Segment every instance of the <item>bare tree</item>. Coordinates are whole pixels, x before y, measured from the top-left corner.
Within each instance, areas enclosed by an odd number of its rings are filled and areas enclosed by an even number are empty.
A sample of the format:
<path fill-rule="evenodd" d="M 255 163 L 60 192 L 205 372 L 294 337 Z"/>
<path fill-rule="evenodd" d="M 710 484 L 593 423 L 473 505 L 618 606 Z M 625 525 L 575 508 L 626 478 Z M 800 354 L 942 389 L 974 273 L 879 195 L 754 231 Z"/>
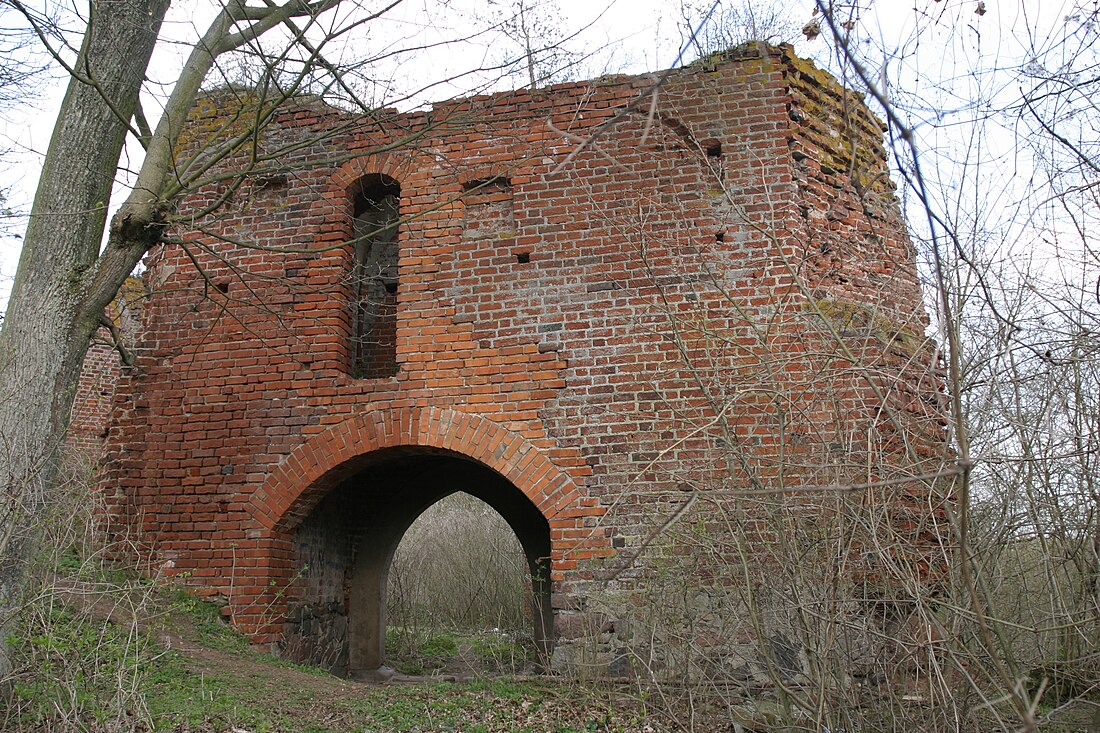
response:
<path fill-rule="evenodd" d="M 0 2 L 0 109 L 9 110 L 35 96 L 37 78 L 43 69 L 41 61 L 35 53 L 33 35 L 28 31 L 11 22 L 19 14 L 8 1 Z M 8 233 L 14 214 L 7 206 L 10 191 L 0 188 L 0 232 Z M 5 163 L 10 150 L 0 146 L 0 161 Z"/>
<path fill-rule="evenodd" d="M 370 61 L 358 58 L 355 66 L 339 66 L 328 59 L 328 45 L 393 10 L 398 0 L 333 15 L 341 0 L 295 0 L 252 4 L 242 0 L 229 0 L 200 37 L 195 39 L 157 119 L 151 121 L 141 106 L 150 64 L 169 0 L 129 0 L 90 4 L 83 22 L 82 42 L 75 57 L 56 45 L 54 32 L 43 17 L 17 0 L 9 4 L 71 76 L 45 160 L 0 341 L 0 475 L 4 480 L 0 509 L 0 620 L 5 627 L 15 607 L 36 545 L 34 520 L 48 504 L 58 474 L 59 448 L 67 426 L 78 374 L 90 337 L 106 322 L 102 312 L 143 255 L 163 238 L 173 221 L 173 203 L 182 192 L 207 183 L 210 167 L 232 157 L 251 171 L 279 154 L 256 148 L 257 131 L 285 101 L 307 92 L 332 92 L 362 109 L 374 106 L 351 78 Z M 246 52 L 260 70 L 255 88 L 236 95 L 240 109 L 235 124 L 216 131 L 196 149 L 194 140 L 181 141 L 188 117 L 207 78 L 237 64 L 226 60 Z M 127 139 L 142 147 L 141 161 L 128 186 L 129 193 L 108 224 L 111 194 Z M 0 651 L 0 675 L 8 665 L 6 651 Z M 391 58 L 402 51 L 390 47 L 381 56 Z"/>
<path fill-rule="evenodd" d="M 505 46 L 517 49 L 518 53 L 506 52 L 501 56 L 506 72 L 525 79 L 528 89 L 534 89 L 549 84 L 568 80 L 572 69 L 584 58 L 582 54 L 570 51 L 566 45 L 576 37 L 577 32 L 569 33 L 562 22 L 562 12 L 555 2 L 544 0 L 537 2 L 530 0 L 491 0 L 487 3 L 488 19 L 499 31 L 503 37 Z"/>
<path fill-rule="evenodd" d="M 755 41 L 775 44 L 792 43 L 800 37 L 800 26 L 796 21 L 790 6 L 774 2 L 757 2 L 750 0 L 716 3 L 698 0 L 681 1 L 680 11 L 686 36 L 699 56 L 736 47 L 746 42 Z"/>
<path fill-rule="evenodd" d="M 632 619 L 635 665 L 691 730 L 713 729 L 712 720 L 695 721 L 703 701 L 720 703 L 734 728 L 965 730 L 1085 729 L 1096 724 L 1100 626 L 1100 496 L 1095 478 L 1100 417 L 1096 335 L 1100 313 L 1100 265 L 1095 238 L 1097 11 L 1094 3 L 1070 2 L 1056 15 L 1033 15 L 1024 3 L 995 10 L 982 1 L 919 4 L 903 38 L 885 41 L 870 12 L 897 13 L 894 3 L 821 3 L 813 21 L 837 54 L 833 67 L 849 87 L 860 89 L 884 121 L 928 295 L 931 328 L 903 319 L 898 346 L 918 363 L 932 334 L 942 354 L 943 374 L 928 373 L 947 399 L 950 450 L 939 469 L 879 474 L 897 454 L 885 447 L 894 438 L 912 459 L 919 432 L 905 426 L 892 400 L 876 402 L 882 422 L 868 432 L 827 369 L 813 387 L 813 399 L 775 388 L 792 358 L 763 338 L 749 370 L 717 370 L 736 337 L 670 296 L 665 318 L 682 357 L 717 417 L 697 424 L 698 433 L 719 435 L 726 465 L 705 480 L 685 462 L 668 475 L 682 490 L 652 495 L 646 551 L 617 580 L 645 577 L 647 606 Z M 791 277 L 818 316 L 814 358 L 843 361 L 848 372 L 871 382 L 886 373 L 859 339 L 899 318 L 870 301 L 881 295 L 860 290 L 869 308 L 832 307 L 804 269 L 791 264 Z M 854 103 L 833 117 L 817 109 L 814 124 L 839 120 L 837 139 L 844 151 L 834 172 L 860 173 L 859 143 L 848 133 L 859 114 Z M 784 453 L 769 463 L 756 443 L 737 439 L 738 419 L 766 413 Z M 753 669 L 739 625 L 725 620 L 749 618 L 761 665 Z M 875 201 L 874 188 L 853 175 L 848 192 L 865 206 Z M 659 471 L 681 447 L 667 445 L 650 467 Z M 774 308 L 759 329 L 783 322 L 781 308 Z M 860 466 L 874 467 L 871 481 L 854 480 Z M 757 208 L 782 207 L 781 197 L 765 198 Z M 898 500 L 915 508 L 910 515 L 894 513 Z M 782 237 L 762 228 L 776 252 Z M 744 305 L 723 294 L 731 314 Z M 674 685 L 661 684 L 671 668 L 678 676 Z"/>
<path fill-rule="evenodd" d="M 849 82 L 865 90 L 886 120 L 913 227 L 925 256 L 939 336 L 945 352 L 953 445 L 960 470 L 954 527 L 954 587 L 935 615 L 945 632 L 941 643 L 951 677 L 965 682 L 953 694 L 981 700 L 987 719 L 1026 730 L 1095 719 L 1100 629 L 1100 498 L 1095 479 L 1098 444 L 1097 365 L 1100 300 L 1095 219 L 1098 176 L 1095 92 L 1099 14 L 1094 3 L 1072 2 L 1045 14 L 1022 3 L 946 2 L 914 8 L 907 36 L 887 42 L 866 24 L 883 4 L 818 2 L 818 12 Z"/>

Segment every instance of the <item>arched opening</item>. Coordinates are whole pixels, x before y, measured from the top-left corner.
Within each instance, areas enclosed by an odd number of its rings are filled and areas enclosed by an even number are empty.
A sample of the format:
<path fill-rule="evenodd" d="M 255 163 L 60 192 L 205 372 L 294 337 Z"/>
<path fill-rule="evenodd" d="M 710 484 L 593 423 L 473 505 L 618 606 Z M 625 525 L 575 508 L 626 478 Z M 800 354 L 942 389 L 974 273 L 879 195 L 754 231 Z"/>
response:
<path fill-rule="evenodd" d="M 457 492 L 439 500 L 418 517 L 403 536 L 391 563 L 388 580 L 386 645 L 387 665 L 404 674 L 445 674 L 477 676 L 524 673 L 536 669 L 541 662 L 532 643 L 532 577 L 523 548 L 511 527 L 490 505 L 464 492 Z"/>
<path fill-rule="evenodd" d="M 354 460 L 354 469 L 320 500 L 294 531 L 296 575 L 285 628 L 285 655 L 294 660 L 324 667 L 337 673 L 368 677 L 382 673 L 386 663 L 386 595 L 393 556 L 410 526 L 429 506 L 459 491 L 483 501 L 503 518 L 520 542 L 532 579 L 531 633 L 540 657 L 545 659 L 551 643 L 552 613 L 550 594 L 550 533 L 548 520 L 517 487 L 492 469 L 461 455 L 447 451 L 404 447 L 378 450 Z"/>
<path fill-rule="evenodd" d="M 398 234 L 400 185 L 392 178 L 378 173 L 362 177 L 352 189 L 353 204 L 351 292 L 352 314 L 350 373 L 357 378 L 379 378 L 392 376 L 397 373 L 396 346 L 397 298 L 399 283 L 398 259 Z"/>

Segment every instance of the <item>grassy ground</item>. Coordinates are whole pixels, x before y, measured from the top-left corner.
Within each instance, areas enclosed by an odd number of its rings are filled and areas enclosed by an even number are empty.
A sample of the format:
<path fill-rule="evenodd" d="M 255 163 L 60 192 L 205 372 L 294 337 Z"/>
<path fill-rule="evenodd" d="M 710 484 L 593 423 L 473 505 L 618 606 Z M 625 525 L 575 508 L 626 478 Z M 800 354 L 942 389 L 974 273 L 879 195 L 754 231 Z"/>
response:
<path fill-rule="evenodd" d="M 412 633 L 407 629 L 396 630 L 394 663 L 410 674 L 462 673 L 488 672 L 468 683 L 428 679 L 381 684 L 355 683 L 312 669 L 289 664 L 251 647 L 221 620 L 216 608 L 177 589 L 143 581 L 69 576 L 45 584 L 38 598 L 28 606 L 19 633 L 7 640 L 16 653 L 16 674 L 4 680 L 9 694 L 0 697 L 0 731 L 7 733 L 153 733 L 400 733 L 665 733 L 669 731 L 819 731 L 808 711 L 787 710 L 762 688 L 749 698 L 722 680 L 701 680 L 697 685 L 651 685 L 647 704 L 634 688 L 599 687 L 549 678 L 493 675 L 493 664 L 524 662 L 518 647 L 501 634 Z M 867 698 L 861 720 L 877 722 L 847 730 L 1004 730 L 988 711 L 972 711 L 972 719 L 955 728 L 913 702 Z M 1100 715 L 1091 704 L 1051 709 L 1041 729 L 1055 733 L 1100 732 Z M 900 724 L 890 717 L 896 713 L 939 725 Z"/>
<path fill-rule="evenodd" d="M 587 731 L 644 731 L 645 723 L 636 711 L 626 711 L 589 692 L 542 683 L 497 680 L 461 684 L 438 682 L 379 686 L 345 683 L 327 677 L 301 681 L 291 674 L 274 674 L 258 669 L 251 673 L 226 672 L 201 681 L 181 682 L 178 673 L 173 681 L 158 682 L 149 701 L 158 730 L 193 731 L 298 731 L 317 733 L 332 731 L 465 731 L 469 733 L 496 731 L 552 731 L 560 733 Z"/>
<path fill-rule="evenodd" d="M 408 675 L 453 675 L 458 677 L 516 675 L 528 675 L 537 671 L 538 656 L 532 638 L 520 632 L 491 629 L 479 630 L 389 627 L 387 631 L 387 664 L 399 672 Z"/>
<path fill-rule="evenodd" d="M 57 583 L 54 592 L 28 616 L 23 632 L 12 640 L 21 660 L 0 716 L 0 730 L 22 733 L 32 731 L 84 731 L 99 733 L 130 731 L 175 731 L 181 733 L 286 733 L 495 732 L 586 733 L 590 731 L 659 731 L 637 699 L 611 691 L 542 678 L 490 677 L 463 683 L 432 681 L 374 684 L 350 682 L 310 668 L 290 665 L 252 648 L 219 619 L 216 609 L 180 591 L 155 589 L 136 583 L 121 595 L 114 586 L 108 594 L 100 584 L 71 579 Z M 461 650 L 478 642 L 452 636 L 440 645 Z M 418 672 L 431 672 L 434 662 L 426 662 Z"/>

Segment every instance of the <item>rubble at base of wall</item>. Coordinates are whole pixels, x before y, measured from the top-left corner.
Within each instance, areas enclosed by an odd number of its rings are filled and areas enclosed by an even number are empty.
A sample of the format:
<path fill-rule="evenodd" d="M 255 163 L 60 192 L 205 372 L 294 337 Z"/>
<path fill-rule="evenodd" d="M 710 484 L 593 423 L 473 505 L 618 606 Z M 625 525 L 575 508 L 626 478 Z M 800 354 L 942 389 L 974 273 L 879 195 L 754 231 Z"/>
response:
<path fill-rule="evenodd" d="M 807 629 L 797 610 L 790 607 L 750 609 L 739 592 L 701 591 L 657 600 L 647 591 L 646 600 L 606 595 L 593 600 L 590 611 L 569 613 L 560 626 L 564 634 L 556 640 L 551 665 L 554 672 L 583 679 L 638 679 L 658 683 L 688 684 L 706 682 L 751 689 L 767 689 L 778 683 L 795 686 L 818 684 L 824 675 L 844 687 L 876 686 L 900 679 L 917 679 L 925 671 L 920 663 L 936 653 L 933 628 L 904 604 L 898 604 L 892 613 L 884 615 L 882 603 L 850 602 L 832 618 L 819 620 L 824 628 Z"/>

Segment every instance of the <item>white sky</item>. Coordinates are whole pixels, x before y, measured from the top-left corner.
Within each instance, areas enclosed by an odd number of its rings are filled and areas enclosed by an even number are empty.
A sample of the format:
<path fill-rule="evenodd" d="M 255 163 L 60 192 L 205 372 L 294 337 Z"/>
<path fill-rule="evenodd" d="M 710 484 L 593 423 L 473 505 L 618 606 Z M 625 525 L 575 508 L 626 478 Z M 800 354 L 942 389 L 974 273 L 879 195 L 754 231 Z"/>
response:
<path fill-rule="evenodd" d="M 675 58 L 680 40 L 677 0 L 558 0 L 561 16 L 555 18 L 562 32 L 588 27 L 580 36 L 569 42 L 570 47 L 592 54 L 585 67 L 596 75 L 607 72 L 638 72 L 667 67 Z M 39 83 L 37 96 L 30 103 L 13 110 L 5 110 L 0 121 L 0 147 L 10 150 L 0 165 L 0 188 L 8 191 L 7 209 L 23 213 L 30 207 L 40 166 L 67 80 L 63 72 L 57 69 Z M 327 52 L 332 61 L 354 58 L 360 43 L 375 49 L 436 42 L 442 39 L 462 38 L 464 29 L 478 25 L 478 17 L 494 17 L 494 7 L 485 0 L 452 0 L 445 9 L 435 0 L 406 0 L 386 23 L 373 23 L 366 37 Z M 515 49 L 486 48 L 486 39 L 474 39 L 471 43 L 451 45 L 441 50 L 426 52 L 379 71 L 382 78 L 392 78 L 393 85 L 417 87 L 429 79 L 439 79 L 484 64 L 492 64 L 504 53 L 517 53 Z M 150 90 L 165 93 L 192 40 L 198 37 L 216 13 L 216 0 L 193 0 L 173 6 L 162 30 L 162 40 L 152 65 Z M 0 311 L 7 296 L 16 267 L 23 223 L 9 218 L 4 221 L 7 231 L 0 232 Z M 474 78 L 467 78 L 431 89 L 425 97 L 440 100 L 469 93 L 478 84 Z M 154 125 L 159 97 L 149 93 L 144 101 L 147 116 Z M 379 1 L 347 4 L 379 7 Z M 125 194 L 121 188 L 114 196 L 116 206 Z"/>
<path fill-rule="evenodd" d="M 955 92 L 970 100 L 977 89 L 990 90 L 1006 82 L 997 81 L 995 63 L 1001 56 L 1026 57 L 1028 44 L 1046 36 L 1081 0 L 987 0 L 988 13 L 976 15 L 977 0 L 867 0 L 862 22 L 875 42 L 895 59 L 879 68 L 892 87 L 902 87 L 936 102 L 927 106 L 927 124 L 921 125 L 925 147 L 967 146 L 971 127 L 943 125 L 955 118 L 961 122 L 973 117 L 973 110 L 953 109 L 951 101 Z M 683 39 L 680 0 L 557 0 L 554 18 L 562 31 L 588 27 L 567 46 L 590 55 L 581 76 L 623 72 L 638 73 L 672 65 Z M 56 72 L 33 103 L 5 113 L 0 130 L 0 146 L 13 150 L 0 170 L 0 187 L 9 189 L 8 207 L 22 212 L 29 208 L 38 169 L 67 78 Z M 386 24 L 373 24 L 367 34 L 328 54 L 335 60 L 354 58 L 361 49 L 379 49 L 460 37 L 480 20 L 495 16 L 491 0 L 451 0 L 444 9 L 437 0 L 408 0 Z M 375 71 L 397 86 L 415 85 L 484 63 L 489 65 L 507 51 L 476 40 L 421 54 Z M 187 42 L 197 37 L 216 10 L 214 0 L 192 0 L 174 6 L 165 25 L 152 72 L 153 81 L 168 85 L 187 50 Z M 0 303 L 6 299 L 19 250 L 18 225 L 0 236 Z M 468 93 L 476 84 L 468 77 L 458 83 L 436 87 L 427 95 L 437 100 Z M 814 0 L 789 0 L 785 4 L 799 24 L 810 19 Z M 800 54 L 828 58 L 828 45 L 821 39 L 797 44 Z M 155 120 L 157 96 L 147 95 L 146 115 Z M 931 172 L 932 176 L 959 176 L 957 168 Z M 992 150 L 1011 148 L 1011 140 L 992 141 Z M 988 76 L 967 76 L 971 69 L 986 68 Z M 703 6 L 708 0 L 687 0 L 690 5 Z M 363 0 L 362 5 L 377 7 L 380 3 Z M 1012 169 L 1001 178 L 1012 183 Z M 499 0 L 498 5 L 510 6 L 513 0 Z M 1002 167 L 1016 164 L 993 161 Z"/>

